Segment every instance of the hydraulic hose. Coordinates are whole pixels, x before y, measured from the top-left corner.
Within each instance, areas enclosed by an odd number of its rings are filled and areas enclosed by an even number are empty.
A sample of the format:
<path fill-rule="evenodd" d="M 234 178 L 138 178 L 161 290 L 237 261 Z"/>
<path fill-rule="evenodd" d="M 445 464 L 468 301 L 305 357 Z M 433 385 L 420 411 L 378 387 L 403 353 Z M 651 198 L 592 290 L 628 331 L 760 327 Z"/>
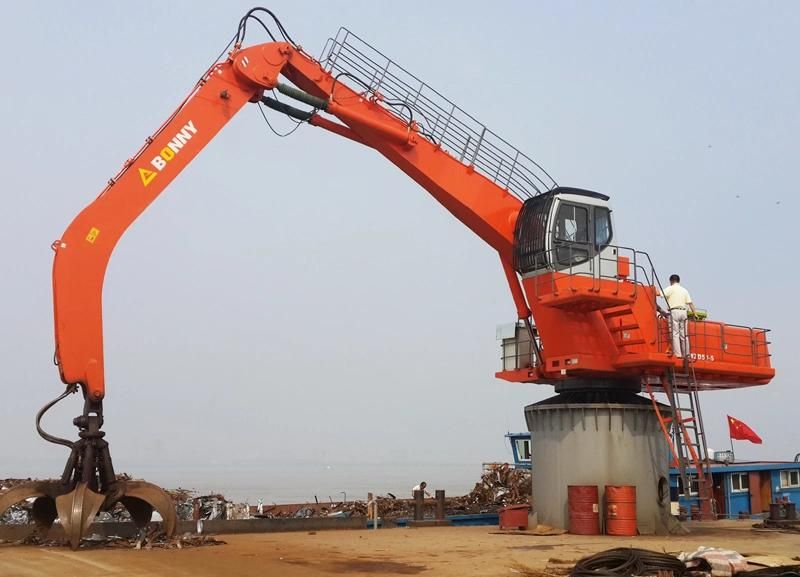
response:
<path fill-rule="evenodd" d="M 65 392 L 53 400 L 48 403 L 40 409 L 36 416 L 36 428 L 39 435 L 45 440 L 52 443 L 62 445 L 72 449 L 74 446 L 74 442 L 51 435 L 44 431 L 41 426 L 41 420 L 46 412 L 56 404 L 71 394 L 74 394 L 78 389 L 78 385 L 74 384 L 69 384 L 66 388 Z"/>

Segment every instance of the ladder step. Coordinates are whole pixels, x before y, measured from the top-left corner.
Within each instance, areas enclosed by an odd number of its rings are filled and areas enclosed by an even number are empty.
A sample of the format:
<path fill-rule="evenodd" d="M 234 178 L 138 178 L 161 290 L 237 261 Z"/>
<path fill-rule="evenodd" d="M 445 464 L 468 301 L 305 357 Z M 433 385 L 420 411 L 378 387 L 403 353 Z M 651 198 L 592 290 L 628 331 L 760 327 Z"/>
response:
<path fill-rule="evenodd" d="M 643 344 L 647 341 L 646 340 L 642 338 L 637 338 L 639 339 L 630 339 L 619 341 L 615 341 L 616 346 L 627 346 L 632 345 Z"/>
<path fill-rule="evenodd" d="M 605 309 L 602 310 L 602 313 L 605 318 L 612 318 L 632 314 L 632 309 L 627 305 L 623 305 L 625 306 Z"/>
<path fill-rule="evenodd" d="M 630 324 L 625 324 L 614 326 L 609 328 L 610 332 L 623 332 L 623 331 L 639 329 L 640 327 L 638 323 L 628 323 Z"/>

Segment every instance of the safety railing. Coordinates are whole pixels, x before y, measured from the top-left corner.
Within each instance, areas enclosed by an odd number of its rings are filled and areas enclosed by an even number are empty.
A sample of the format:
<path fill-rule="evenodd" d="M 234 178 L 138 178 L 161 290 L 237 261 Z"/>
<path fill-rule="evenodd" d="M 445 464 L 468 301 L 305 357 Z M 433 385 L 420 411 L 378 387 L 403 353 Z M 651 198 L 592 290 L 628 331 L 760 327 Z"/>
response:
<path fill-rule="evenodd" d="M 648 254 L 628 247 L 613 245 L 603 245 L 601 253 L 590 256 L 594 248 L 589 245 L 562 245 L 534 255 L 535 270 L 561 273 L 564 276 L 540 275 L 534 277 L 534 297 L 558 294 L 562 291 L 586 290 L 586 286 L 582 281 L 578 287 L 577 279 L 591 279 L 590 291 L 600 292 L 602 286 L 604 293 L 619 294 L 627 290 L 629 296 L 635 297 L 640 286 L 651 286 L 657 281 L 654 268 Z M 621 259 L 627 259 L 631 273 L 623 277 L 619 274 Z M 603 281 L 612 281 L 616 287 L 612 290 L 608 290 L 608 283 Z M 607 249 L 613 249 L 610 257 Z"/>
<path fill-rule="evenodd" d="M 541 350 L 541 343 L 535 327 L 532 327 L 535 341 L 535 348 L 531 342 L 531 334 L 523 322 L 519 321 L 514 326 L 514 333 L 501 338 L 501 371 L 509 371 L 527 369 L 532 369 L 536 367 L 538 363 L 538 359 L 535 350 Z"/>
<path fill-rule="evenodd" d="M 712 320 L 690 320 L 687 324 L 687 338 L 689 342 L 689 356 L 691 360 L 705 362 L 725 362 L 750 365 L 758 367 L 767 367 L 770 363 L 769 342 L 767 335 L 769 329 L 724 323 Z M 659 352 L 671 351 L 672 333 L 670 320 L 666 318 L 659 326 Z"/>
<path fill-rule="evenodd" d="M 535 298 L 572 292 L 579 290 L 587 290 L 585 279 L 592 279 L 588 291 L 610 295 L 624 295 L 636 300 L 642 287 L 654 287 L 663 291 L 651 259 L 648 253 L 620 245 L 604 245 L 600 253 L 590 257 L 591 251 L 597 249 L 587 245 L 562 245 L 535 255 L 536 269 L 562 273 L 558 275 L 546 274 L 533 277 L 534 293 Z M 645 339 L 655 341 L 660 349 L 664 345 L 663 336 L 657 328 L 654 334 L 642 335 Z M 653 316 L 657 316 L 659 309 L 654 298 L 647 298 Z M 620 275 L 621 261 L 626 259 L 629 269 L 629 274 L 625 276 Z"/>
<path fill-rule="evenodd" d="M 612 245 L 603 248 L 607 255 L 587 258 L 586 245 L 565 245 L 533 255 L 537 270 L 548 273 L 557 272 L 562 274 L 541 274 L 531 277 L 535 299 L 580 290 L 596 291 L 608 295 L 622 294 L 636 299 L 642 287 L 654 287 L 663 294 L 664 288 L 661 284 L 649 255 L 645 252 L 622 246 Z M 712 320 L 697 320 L 687 323 L 687 336 L 689 340 L 690 358 L 695 361 L 724 362 L 761 367 L 769 367 L 770 359 L 768 333 L 769 329 L 730 324 Z M 530 345 L 530 337 L 523 324 L 518 326 L 513 344 L 510 339 L 503 339 L 502 366 L 524 369 L 536 366 L 536 357 Z M 655 334 L 641 334 L 644 339 L 655 342 L 657 351 L 666 353 L 671 349 L 672 337 L 668 311 L 659 307 L 656 300 L 648 295 L 646 301 L 653 317 L 664 315 L 659 322 L 645 326 L 655 326 Z M 621 258 L 629 260 L 630 272 L 626 277 L 619 275 L 618 264 Z M 588 289 L 585 279 L 592 279 Z M 607 248 L 614 249 L 609 257 Z"/>
<path fill-rule="evenodd" d="M 320 60 L 324 67 L 333 74 L 337 82 L 345 82 L 407 123 L 416 122 L 422 135 L 467 166 L 471 167 L 522 201 L 557 187 L 555 180 L 538 164 L 459 107 L 346 28 L 340 28 L 336 36 L 327 41 Z M 360 86 L 353 87 L 353 81 Z"/>

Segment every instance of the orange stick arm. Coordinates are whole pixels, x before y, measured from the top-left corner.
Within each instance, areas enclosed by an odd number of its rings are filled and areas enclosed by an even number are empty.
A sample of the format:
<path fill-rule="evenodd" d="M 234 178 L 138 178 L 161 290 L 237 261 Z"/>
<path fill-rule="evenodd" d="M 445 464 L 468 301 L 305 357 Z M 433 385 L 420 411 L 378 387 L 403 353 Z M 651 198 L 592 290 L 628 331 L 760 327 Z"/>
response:
<path fill-rule="evenodd" d="M 514 227 L 522 204 L 516 197 L 446 152 L 438 145 L 418 134 L 415 127 L 407 124 L 398 116 L 339 82 L 316 62 L 301 53 L 293 51 L 282 74 L 307 93 L 330 101 L 327 111 L 336 116 L 356 134 L 362 142 L 376 150 L 418 183 L 459 220 L 500 253 L 501 258 L 512 261 Z"/>
<path fill-rule="evenodd" d="M 424 188 L 452 214 L 498 251 L 504 263 L 511 262 L 514 228 L 522 202 L 418 133 L 417 127 L 334 79 L 319 63 L 287 43 L 275 42 L 234 50 L 226 61 L 213 65 L 182 104 L 98 196 L 71 223 L 58 241 L 54 242 L 53 282 L 56 358 L 63 382 L 81 384 L 89 397 L 99 401 L 105 394 L 103 355 L 102 294 L 105 271 L 114 248 L 124 232 L 246 103 L 259 101 L 265 90 L 276 87 L 281 74 L 307 93 L 328 101 L 326 111 L 338 118 L 342 125 L 315 114 L 310 123 L 374 148 Z"/>
<path fill-rule="evenodd" d="M 520 283 L 516 271 L 511 263 L 507 260 L 501 259 L 501 263 L 516 307 L 518 319 L 521 320 L 530 319 L 531 312 Z"/>

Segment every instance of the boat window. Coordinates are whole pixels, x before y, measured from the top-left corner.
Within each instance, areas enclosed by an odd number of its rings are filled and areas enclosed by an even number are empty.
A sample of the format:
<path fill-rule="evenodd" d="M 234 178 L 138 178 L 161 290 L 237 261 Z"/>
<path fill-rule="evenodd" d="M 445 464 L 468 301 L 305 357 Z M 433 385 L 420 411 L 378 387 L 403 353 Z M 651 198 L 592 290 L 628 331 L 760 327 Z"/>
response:
<path fill-rule="evenodd" d="M 689 479 L 690 489 L 690 495 L 695 495 L 699 494 L 699 482 L 698 478 L 694 475 L 688 475 Z M 684 485 L 682 477 L 678 477 L 678 490 L 681 495 L 685 495 Z"/>
<path fill-rule="evenodd" d="M 731 487 L 732 491 L 737 492 L 743 492 L 749 490 L 749 474 L 745 472 L 740 473 L 731 473 Z"/>
<path fill-rule="evenodd" d="M 555 232 L 557 240 L 586 243 L 589 242 L 588 233 L 588 212 L 587 208 L 569 204 L 562 204 L 559 209 L 557 215 Z"/>
<path fill-rule="evenodd" d="M 611 227 L 610 212 L 608 208 L 600 207 L 595 207 L 594 212 L 595 244 L 601 246 L 608 244 L 610 242 L 612 235 Z"/>
<path fill-rule="evenodd" d="M 531 461 L 531 441 L 526 439 L 523 440 L 519 439 L 516 440 L 517 454 L 519 459 L 523 461 Z"/>
<path fill-rule="evenodd" d="M 800 470 L 784 470 L 780 472 L 780 487 L 785 488 L 800 487 Z"/>

